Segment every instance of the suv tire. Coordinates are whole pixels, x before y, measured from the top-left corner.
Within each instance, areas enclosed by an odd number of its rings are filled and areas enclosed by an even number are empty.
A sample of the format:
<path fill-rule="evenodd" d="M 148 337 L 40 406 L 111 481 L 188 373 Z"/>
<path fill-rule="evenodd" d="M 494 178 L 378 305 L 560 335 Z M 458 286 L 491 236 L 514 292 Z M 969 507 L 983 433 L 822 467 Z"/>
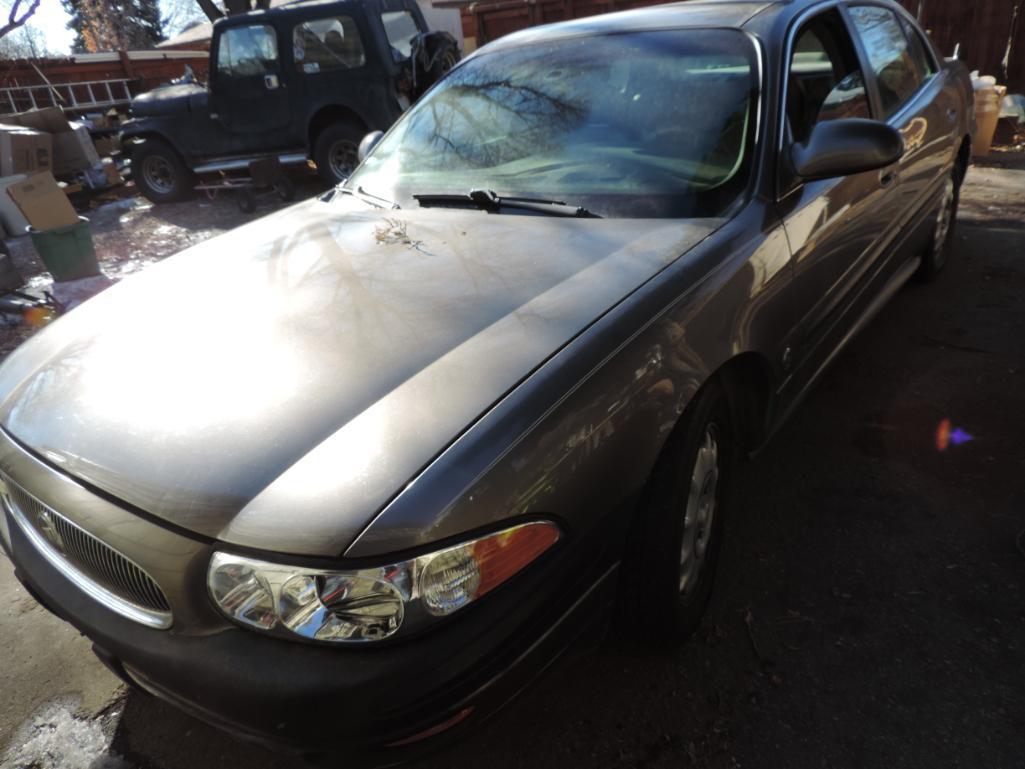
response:
<path fill-rule="evenodd" d="M 315 140 L 313 150 L 313 158 L 319 174 L 324 181 L 332 185 L 337 185 L 349 176 L 358 164 L 358 147 L 367 131 L 352 122 L 340 122 L 329 125 L 318 134 Z"/>
<path fill-rule="evenodd" d="M 722 388 L 713 379 L 698 393 L 668 439 L 644 491 L 624 553 L 617 619 L 623 638 L 673 646 L 684 641 L 696 631 L 710 597 L 723 534 L 735 458 L 729 406 Z"/>
<path fill-rule="evenodd" d="M 132 166 L 132 177 L 139 191 L 147 198 L 155 203 L 165 203 L 183 200 L 192 196 L 194 192 L 194 176 L 177 152 L 167 143 L 159 139 L 147 139 L 131 154 Z"/>

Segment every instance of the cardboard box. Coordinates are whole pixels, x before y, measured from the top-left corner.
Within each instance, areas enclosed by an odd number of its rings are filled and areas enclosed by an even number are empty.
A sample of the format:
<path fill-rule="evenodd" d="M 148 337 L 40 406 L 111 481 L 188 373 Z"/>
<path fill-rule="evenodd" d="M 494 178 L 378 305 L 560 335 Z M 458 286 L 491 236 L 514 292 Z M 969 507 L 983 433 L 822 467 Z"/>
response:
<path fill-rule="evenodd" d="M 123 179 L 117 167 L 109 158 L 105 158 L 102 162 L 101 166 L 106 178 L 107 184 L 109 186 L 116 186 L 123 183 Z"/>
<path fill-rule="evenodd" d="M 57 184 L 52 173 L 47 171 L 32 175 L 21 181 L 8 185 L 7 192 L 31 226 L 40 231 L 76 224 L 79 218 L 66 195 Z"/>
<path fill-rule="evenodd" d="M 55 175 L 60 176 L 68 175 L 94 167 L 99 161 L 99 156 L 90 136 L 88 127 L 81 123 L 69 122 L 60 107 L 49 107 L 1 117 L 0 122 L 20 126 L 47 133 L 52 136 L 52 151 L 50 168 Z"/>
<path fill-rule="evenodd" d="M 0 123 L 18 125 L 39 131 L 52 134 L 69 131 L 71 127 L 61 108 L 54 106 L 0 117 Z"/>
<path fill-rule="evenodd" d="M 121 150 L 121 143 L 119 137 L 115 135 L 95 138 L 94 143 L 97 153 L 101 158 L 108 157 L 112 154 Z"/>
<path fill-rule="evenodd" d="M 52 169 L 52 140 L 51 135 L 27 128 L 0 124 L 0 178 L 22 173 L 31 173 Z"/>
<path fill-rule="evenodd" d="M 29 223 L 7 191 L 10 186 L 23 181 L 28 177 L 24 174 L 20 174 L 0 179 L 0 218 L 7 233 L 13 237 L 25 234 Z"/>
<path fill-rule="evenodd" d="M 64 175 L 92 168 L 101 161 L 87 127 L 81 124 L 73 123 L 69 131 L 53 134 L 53 174 L 58 175 Z"/>

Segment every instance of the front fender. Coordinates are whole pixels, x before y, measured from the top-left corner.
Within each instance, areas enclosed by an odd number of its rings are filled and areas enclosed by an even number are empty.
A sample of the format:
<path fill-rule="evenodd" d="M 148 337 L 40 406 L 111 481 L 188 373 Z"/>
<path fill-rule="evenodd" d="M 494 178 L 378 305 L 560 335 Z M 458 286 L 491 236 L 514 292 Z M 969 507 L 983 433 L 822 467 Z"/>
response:
<path fill-rule="evenodd" d="M 173 133 L 168 131 L 162 121 L 149 118 L 132 118 L 122 124 L 120 132 L 120 140 L 128 155 L 130 156 L 134 147 L 151 138 L 159 139 L 168 144 L 184 157 L 185 153 L 180 145 L 173 137 Z"/>
<path fill-rule="evenodd" d="M 781 228 L 764 226 L 764 207 L 755 204 L 648 281 L 551 358 L 461 436 L 384 508 L 346 551 L 345 557 L 370 557 L 421 547 L 518 516 L 554 517 L 576 536 L 591 536 L 598 530 L 625 530 L 631 521 L 632 502 L 644 487 L 665 442 L 694 395 L 723 366 L 737 356 L 754 354 L 769 363 L 778 382 L 783 370 L 777 366 L 792 319 L 790 254 Z"/>

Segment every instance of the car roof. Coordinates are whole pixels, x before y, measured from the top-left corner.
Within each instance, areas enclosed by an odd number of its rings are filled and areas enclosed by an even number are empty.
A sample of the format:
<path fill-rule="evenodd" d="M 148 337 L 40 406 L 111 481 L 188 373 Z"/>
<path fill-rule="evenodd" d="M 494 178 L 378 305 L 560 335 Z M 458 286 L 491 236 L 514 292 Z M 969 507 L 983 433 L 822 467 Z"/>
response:
<path fill-rule="evenodd" d="M 694 27 L 742 27 L 754 17 L 769 9 L 778 9 L 795 4 L 790 0 L 688 0 L 684 1 L 589 17 L 535 27 L 512 33 L 488 44 L 488 50 L 509 47 L 571 35 L 599 35 L 626 30 L 647 30 L 663 28 Z"/>
<path fill-rule="evenodd" d="M 292 2 L 266 9 L 251 11 L 218 19 L 215 23 L 218 28 L 252 24 L 262 20 L 273 23 L 277 18 L 303 15 L 307 14 L 316 15 L 328 13 L 336 6 L 339 10 L 358 7 L 370 12 L 378 10 L 389 10 L 388 6 L 397 5 L 387 0 L 301 0 L 297 2 Z"/>

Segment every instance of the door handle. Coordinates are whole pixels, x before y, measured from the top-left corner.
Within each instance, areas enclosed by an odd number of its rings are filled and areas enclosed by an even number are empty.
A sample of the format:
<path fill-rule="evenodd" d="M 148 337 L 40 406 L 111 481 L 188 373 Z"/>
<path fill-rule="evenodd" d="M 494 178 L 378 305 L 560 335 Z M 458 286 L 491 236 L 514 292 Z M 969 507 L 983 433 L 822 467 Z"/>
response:
<path fill-rule="evenodd" d="M 879 182 L 881 187 L 885 188 L 890 186 L 898 179 L 898 173 L 895 171 L 885 171 L 880 174 Z"/>

